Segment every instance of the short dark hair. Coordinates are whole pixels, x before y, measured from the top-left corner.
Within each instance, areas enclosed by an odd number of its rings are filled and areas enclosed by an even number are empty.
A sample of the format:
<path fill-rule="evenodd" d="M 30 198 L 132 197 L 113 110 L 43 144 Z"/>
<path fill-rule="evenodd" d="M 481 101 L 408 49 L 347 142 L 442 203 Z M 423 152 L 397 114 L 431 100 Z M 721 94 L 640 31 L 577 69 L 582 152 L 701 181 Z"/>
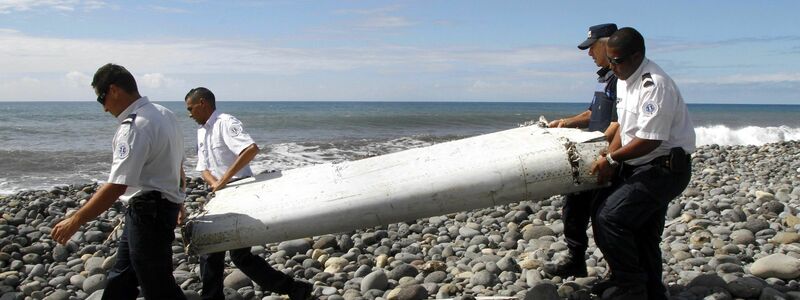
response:
<path fill-rule="evenodd" d="M 609 39 L 607 46 L 618 50 L 626 55 L 632 54 L 636 52 L 641 52 L 643 56 L 645 53 L 645 45 L 643 36 L 635 29 L 630 27 L 624 27 L 615 32 Z"/>
<path fill-rule="evenodd" d="M 208 89 L 204 87 L 198 87 L 190 90 L 185 97 L 185 101 L 192 99 L 202 99 L 209 102 L 212 108 L 215 108 L 215 97 L 213 93 Z"/>
<path fill-rule="evenodd" d="M 130 94 L 134 94 L 138 93 L 138 88 L 135 80 L 132 74 L 127 69 L 122 66 L 111 63 L 108 63 L 98 69 L 94 75 L 91 86 L 97 89 L 99 93 L 107 92 L 111 84 L 113 84 Z"/>

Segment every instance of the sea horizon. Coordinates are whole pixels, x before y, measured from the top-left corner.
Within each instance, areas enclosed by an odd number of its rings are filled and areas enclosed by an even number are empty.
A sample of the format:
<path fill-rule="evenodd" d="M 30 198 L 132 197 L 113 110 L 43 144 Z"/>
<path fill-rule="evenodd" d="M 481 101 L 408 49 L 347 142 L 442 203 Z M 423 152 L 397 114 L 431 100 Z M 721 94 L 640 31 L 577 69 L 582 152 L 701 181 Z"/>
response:
<path fill-rule="evenodd" d="M 315 164 L 359 159 L 513 128 L 520 124 L 543 116 L 551 120 L 571 116 L 587 109 L 588 104 L 581 102 L 462 102 L 348 101 L 219 101 L 218 110 L 234 115 L 244 123 L 245 128 L 264 151 L 255 158 L 252 164 L 254 171 L 283 170 Z M 16 102 L 0 102 L 0 148 L 0 194 L 7 194 L 26 189 L 47 189 L 58 185 L 105 181 L 110 164 L 110 141 L 118 123 L 94 101 L 20 101 Z M 800 105 L 762 104 L 688 104 L 697 135 L 697 145 L 754 145 L 800 139 Z M 198 175 L 193 169 L 196 158 L 194 143 L 197 124 L 189 118 L 181 101 L 153 101 L 170 109 L 177 115 L 183 133 L 189 176 Z"/>

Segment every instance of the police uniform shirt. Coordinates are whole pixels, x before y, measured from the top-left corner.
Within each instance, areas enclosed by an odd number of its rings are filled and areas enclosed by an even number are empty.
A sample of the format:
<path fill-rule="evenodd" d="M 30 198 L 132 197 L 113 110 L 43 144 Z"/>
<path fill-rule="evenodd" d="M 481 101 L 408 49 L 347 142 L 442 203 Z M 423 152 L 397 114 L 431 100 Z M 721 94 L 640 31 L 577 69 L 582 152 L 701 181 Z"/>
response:
<path fill-rule="evenodd" d="M 617 78 L 610 69 L 603 67 L 597 73 L 597 83 L 592 101 L 588 108 L 592 113 L 590 117 L 588 128 L 589 131 L 605 131 L 611 122 L 617 122 L 616 101 L 616 86 Z"/>
<path fill-rule="evenodd" d="M 199 127 L 197 131 L 198 151 L 198 161 L 196 170 L 199 171 L 209 170 L 213 176 L 218 179 L 222 177 L 226 171 L 230 168 L 244 149 L 254 143 L 253 139 L 244 130 L 241 122 L 233 116 L 215 111 L 209 118 L 205 124 Z M 250 167 L 247 165 L 231 178 L 236 179 L 252 176 L 252 172 Z"/>
<path fill-rule="evenodd" d="M 617 84 L 617 109 L 622 146 L 626 145 L 636 138 L 662 141 L 659 147 L 644 156 L 626 161 L 627 164 L 638 165 L 644 164 L 659 156 L 668 155 L 670 148 L 681 147 L 688 153 L 695 151 L 695 134 L 693 126 L 688 114 L 688 109 L 674 81 L 655 63 L 645 58 L 637 70 L 627 80 L 619 80 Z"/>
<path fill-rule="evenodd" d="M 150 191 L 159 191 L 168 200 L 175 203 L 183 203 L 184 196 L 180 189 L 180 172 L 184 155 L 183 137 L 176 118 L 173 112 L 160 105 L 151 103 L 147 97 L 142 97 L 131 104 L 121 113 L 117 117 L 120 123 L 113 140 L 113 158 L 111 170 L 108 181 L 110 183 L 126 185 L 130 188 L 140 189 L 131 196 Z"/>

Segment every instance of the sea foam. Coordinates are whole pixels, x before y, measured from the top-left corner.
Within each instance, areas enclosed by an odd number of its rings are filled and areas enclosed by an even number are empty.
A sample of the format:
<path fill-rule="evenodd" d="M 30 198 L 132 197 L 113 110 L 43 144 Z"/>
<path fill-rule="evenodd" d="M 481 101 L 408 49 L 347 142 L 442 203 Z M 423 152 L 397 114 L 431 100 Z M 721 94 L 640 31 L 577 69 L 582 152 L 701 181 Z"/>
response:
<path fill-rule="evenodd" d="M 764 127 L 750 126 L 739 128 L 732 128 L 722 125 L 714 125 L 710 126 L 695 127 L 696 139 L 697 146 L 714 144 L 723 145 L 762 145 L 768 143 L 772 143 L 796 140 L 800 140 L 800 128 L 792 128 L 787 126 L 769 127 Z"/>

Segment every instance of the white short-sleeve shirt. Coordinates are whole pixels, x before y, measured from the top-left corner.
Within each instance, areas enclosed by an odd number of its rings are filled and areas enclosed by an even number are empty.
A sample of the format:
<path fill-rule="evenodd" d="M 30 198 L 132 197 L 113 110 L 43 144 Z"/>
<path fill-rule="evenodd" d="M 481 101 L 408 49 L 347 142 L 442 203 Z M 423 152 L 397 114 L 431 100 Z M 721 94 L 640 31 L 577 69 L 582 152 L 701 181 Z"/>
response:
<path fill-rule="evenodd" d="M 250 145 L 254 144 L 253 140 L 245 130 L 240 121 L 231 115 L 215 111 L 209 118 L 206 123 L 198 128 L 197 133 L 197 137 L 198 161 L 196 170 L 201 172 L 205 170 L 210 171 L 212 175 L 218 179 L 232 166 L 241 152 Z M 252 171 L 248 163 L 231 179 L 235 179 L 252 176 Z"/>
<path fill-rule="evenodd" d="M 626 163 L 633 165 L 640 165 L 648 162 L 657 157 L 669 154 L 670 148 L 681 147 L 688 153 L 695 151 L 695 132 L 688 113 L 688 109 L 674 81 L 655 63 L 645 58 L 637 70 L 627 80 L 619 80 L 617 84 L 617 110 L 621 133 L 621 141 L 623 147 L 628 144 L 635 138 L 663 141 L 659 147 L 644 156 L 626 161 Z"/>
<path fill-rule="evenodd" d="M 164 197 L 175 203 L 183 203 L 184 195 L 180 189 L 181 169 L 184 156 L 183 137 L 174 113 L 160 105 L 151 103 L 146 97 L 142 97 L 131 104 L 121 113 L 117 117 L 120 123 L 113 140 L 113 156 L 111 170 L 107 182 L 111 183 L 127 185 L 129 190 L 138 189 L 132 196 L 145 192 L 155 190 L 161 192 Z"/>

